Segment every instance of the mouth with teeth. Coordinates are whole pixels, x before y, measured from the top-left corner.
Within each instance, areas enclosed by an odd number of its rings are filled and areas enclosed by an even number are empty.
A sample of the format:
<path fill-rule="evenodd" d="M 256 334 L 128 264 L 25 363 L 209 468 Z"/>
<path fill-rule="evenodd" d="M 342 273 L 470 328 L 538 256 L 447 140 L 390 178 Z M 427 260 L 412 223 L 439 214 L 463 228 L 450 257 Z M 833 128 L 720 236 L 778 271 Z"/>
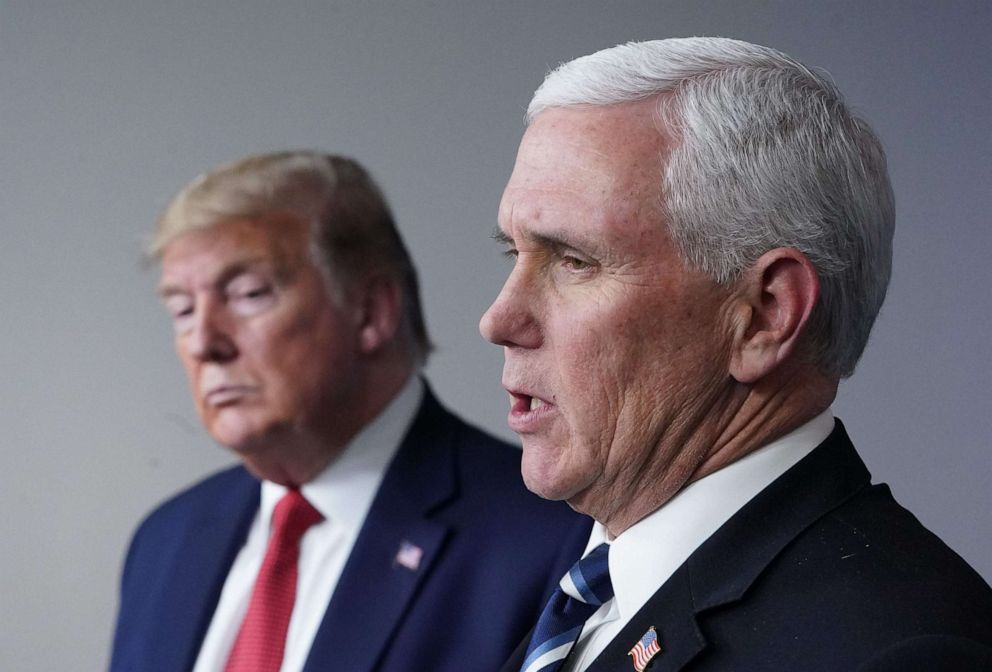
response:
<path fill-rule="evenodd" d="M 540 420 L 552 412 L 555 404 L 541 398 L 523 393 L 510 392 L 510 400 L 511 406 L 508 421 L 510 428 L 519 433 L 527 433 L 535 431 Z"/>
<path fill-rule="evenodd" d="M 510 393 L 512 411 L 516 413 L 522 413 L 533 412 L 549 405 L 546 401 L 538 397 L 516 393 Z"/>

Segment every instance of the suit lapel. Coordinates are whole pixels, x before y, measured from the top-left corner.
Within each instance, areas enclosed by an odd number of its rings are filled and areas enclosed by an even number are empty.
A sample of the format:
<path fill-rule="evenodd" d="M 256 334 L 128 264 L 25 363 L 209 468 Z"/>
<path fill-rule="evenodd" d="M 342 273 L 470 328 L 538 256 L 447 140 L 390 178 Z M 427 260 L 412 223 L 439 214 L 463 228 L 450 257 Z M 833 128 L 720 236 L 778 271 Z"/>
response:
<path fill-rule="evenodd" d="M 680 670 L 705 648 L 706 641 L 698 626 L 689 576 L 683 565 L 656 593 L 597 658 L 589 668 L 589 672 L 634 672 L 633 660 L 629 653 L 651 626 L 655 628 L 661 652 L 654 656 L 649 669 L 653 672 Z"/>
<path fill-rule="evenodd" d="M 431 519 L 430 514 L 456 494 L 455 460 L 449 423 L 429 389 L 425 389 L 424 399 L 417 415 L 386 474 L 344 569 L 313 643 L 304 669 L 309 672 L 328 669 L 351 672 L 372 672 L 416 593 L 441 555 L 448 527 Z M 407 550 L 400 558 L 401 547 Z"/>
<path fill-rule="evenodd" d="M 655 627 L 664 656 L 663 665 L 654 664 L 649 668 L 654 672 L 661 670 L 679 670 L 704 648 L 705 640 L 696 623 L 691 593 L 686 572 L 680 569 L 655 595 L 596 659 L 588 669 L 589 672 L 630 672 L 634 671 L 632 659 L 628 654 L 650 627 Z M 533 629 L 527 635 L 499 672 L 519 672 Z"/>
<path fill-rule="evenodd" d="M 171 576 L 161 584 L 166 587 L 161 596 L 161 607 L 157 612 L 163 615 L 157 637 L 160 647 L 154 654 L 154 669 L 192 669 L 220 595 L 228 571 L 242 545 L 259 504 L 259 483 L 245 472 L 239 471 L 231 488 L 220 497 L 211 501 L 204 514 L 190 521 L 185 528 L 179 549 L 170 566 Z"/>
<path fill-rule="evenodd" d="M 754 582 L 787 545 L 815 521 L 869 485 L 870 475 L 851 444 L 841 423 L 837 421 L 834 431 L 821 445 L 755 497 L 700 546 L 663 586 L 655 593 L 588 669 L 588 672 L 631 672 L 634 668 L 628 654 L 651 625 L 656 628 L 661 649 L 648 669 L 652 672 L 668 672 L 682 669 L 708 645 L 699 624 L 705 622 L 706 612 L 741 600 Z"/>

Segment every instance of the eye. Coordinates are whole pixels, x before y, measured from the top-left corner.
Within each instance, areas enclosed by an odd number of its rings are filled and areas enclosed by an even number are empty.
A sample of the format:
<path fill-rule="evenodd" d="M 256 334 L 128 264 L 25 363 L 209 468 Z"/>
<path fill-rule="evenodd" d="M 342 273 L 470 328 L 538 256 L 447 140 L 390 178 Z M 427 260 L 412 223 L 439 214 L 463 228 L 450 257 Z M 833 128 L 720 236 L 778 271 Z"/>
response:
<path fill-rule="evenodd" d="M 491 236 L 493 240 L 503 246 L 502 257 L 509 259 L 516 259 L 518 255 L 518 250 L 515 248 L 513 239 L 497 227 L 493 232 Z"/>
<path fill-rule="evenodd" d="M 599 265 L 595 260 L 584 254 L 580 254 L 572 249 L 566 248 L 561 249 L 556 252 L 558 267 L 565 273 L 578 279 L 584 279 L 593 276 L 599 267 Z"/>
<path fill-rule="evenodd" d="M 592 264 L 575 256 L 569 255 L 562 256 L 562 265 L 572 270 L 579 271 L 586 270 L 592 267 Z"/>
<path fill-rule="evenodd" d="M 259 286 L 244 291 L 236 295 L 236 298 L 245 299 L 256 299 L 261 298 L 269 294 L 271 290 L 268 286 Z"/>
<path fill-rule="evenodd" d="M 186 297 L 175 296 L 166 300 L 166 308 L 173 317 L 180 317 L 192 313 L 192 301 Z"/>
<path fill-rule="evenodd" d="M 265 278 L 255 274 L 243 274 L 232 279 L 225 288 L 225 295 L 228 303 L 237 314 L 246 315 L 256 314 L 268 308 L 274 300 L 274 293 L 273 284 Z"/>
<path fill-rule="evenodd" d="M 170 294 L 164 298 L 164 304 L 173 321 L 174 326 L 177 331 L 182 331 L 190 322 L 193 316 L 194 310 L 194 304 L 191 297 L 183 294 Z"/>

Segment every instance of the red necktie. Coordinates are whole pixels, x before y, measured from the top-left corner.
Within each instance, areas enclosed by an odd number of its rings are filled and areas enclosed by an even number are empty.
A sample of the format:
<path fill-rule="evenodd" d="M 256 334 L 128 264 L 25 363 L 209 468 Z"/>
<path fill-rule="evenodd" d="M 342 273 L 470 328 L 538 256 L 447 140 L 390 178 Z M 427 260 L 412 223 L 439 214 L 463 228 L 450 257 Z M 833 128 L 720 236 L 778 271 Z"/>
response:
<path fill-rule="evenodd" d="M 272 531 L 265 557 L 254 586 L 247 612 L 225 667 L 225 672 L 278 672 L 283 659 L 286 635 L 295 600 L 301 538 L 308 528 L 322 519 L 321 515 L 296 489 L 291 489 L 277 504 L 273 511 Z"/>

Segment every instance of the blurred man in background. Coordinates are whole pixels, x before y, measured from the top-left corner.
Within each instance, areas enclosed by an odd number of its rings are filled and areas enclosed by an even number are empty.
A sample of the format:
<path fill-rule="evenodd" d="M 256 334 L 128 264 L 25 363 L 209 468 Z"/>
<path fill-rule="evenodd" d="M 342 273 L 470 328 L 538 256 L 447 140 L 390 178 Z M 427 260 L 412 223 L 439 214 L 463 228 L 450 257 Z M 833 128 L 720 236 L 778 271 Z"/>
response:
<path fill-rule="evenodd" d="M 111 668 L 115 670 L 271 671 L 326 670 L 346 671 L 495 669 L 530 626 L 555 578 L 577 557 L 589 528 L 564 505 L 542 501 L 525 490 L 519 476 L 520 452 L 470 426 L 442 408 L 419 373 L 430 350 L 414 268 L 379 189 L 355 160 L 312 152 L 289 152 L 247 158 L 198 178 L 176 196 L 158 223 L 150 253 L 161 262 L 160 295 L 173 320 L 177 352 L 186 370 L 198 413 L 210 436 L 236 454 L 243 464 L 212 476 L 157 508 L 139 527 L 126 558 Z"/>

